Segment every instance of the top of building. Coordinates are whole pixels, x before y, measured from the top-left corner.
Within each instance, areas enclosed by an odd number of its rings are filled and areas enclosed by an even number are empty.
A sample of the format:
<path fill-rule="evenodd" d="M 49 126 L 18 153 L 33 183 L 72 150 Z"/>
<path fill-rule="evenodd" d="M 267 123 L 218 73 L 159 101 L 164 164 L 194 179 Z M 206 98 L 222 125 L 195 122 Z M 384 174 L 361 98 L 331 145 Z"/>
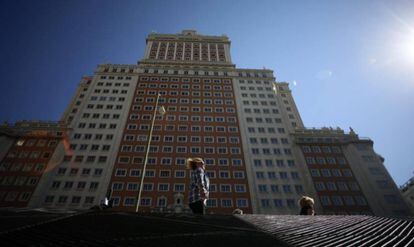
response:
<path fill-rule="evenodd" d="M 173 34 L 160 34 L 156 32 L 151 32 L 148 36 L 146 40 L 147 42 L 153 40 L 159 40 L 174 41 L 172 40 L 181 41 L 194 41 L 215 42 L 221 42 L 230 43 L 230 39 L 225 35 L 224 34 L 220 36 L 212 35 L 204 35 L 200 34 L 195 30 L 189 29 L 187 30 L 182 30 L 181 33 Z"/>
<path fill-rule="evenodd" d="M 330 127 L 324 127 L 320 128 L 296 128 L 292 134 L 294 138 L 297 143 L 337 143 L 360 142 L 368 142 L 373 143 L 369 138 L 362 138 L 357 135 L 351 127 L 348 133 L 347 133 L 342 129 L 338 127 L 334 128 Z"/>
<path fill-rule="evenodd" d="M 401 186 L 400 187 L 401 192 L 405 192 L 406 191 L 413 187 L 414 187 L 414 175 L 413 177 L 409 179 L 406 183 Z"/>
<path fill-rule="evenodd" d="M 163 34 L 153 33 L 149 34 L 146 40 L 147 45 L 144 57 L 139 63 L 143 65 L 148 64 L 159 64 L 157 65 L 170 64 L 212 66 L 234 66 L 231 61 L 230 50 L 230 41 L 228 37 L 224 35 L 220 36 L 203 35 L 199 34 L 194 30 L 184 30 L 178 34 Z"/>
<path fill-rule="evenodd" d="M 63 122 L 49 121 L 27 120 L 19 121 L 14 124 L 15 125 L 5 122 L 0 127 L 0 135 L 15 136 L 21 136 L 25 135 L 29 136 L 50 135 L 61 137 L 66 130 L 68 129 L 66 124 Z"/>

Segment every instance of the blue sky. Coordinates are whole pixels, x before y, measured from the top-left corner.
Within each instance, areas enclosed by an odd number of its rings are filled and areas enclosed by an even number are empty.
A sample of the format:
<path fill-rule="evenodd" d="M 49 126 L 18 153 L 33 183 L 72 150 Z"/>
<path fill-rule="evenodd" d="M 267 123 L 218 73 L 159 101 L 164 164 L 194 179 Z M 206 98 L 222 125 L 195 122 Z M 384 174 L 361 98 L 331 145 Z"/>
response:
<path fill-rule="evenodd" d="M 376 151 L 385 157 L 385 164 L 398 186 L 413 176 L 414 166 L 413 143 L 414 101 L 414 1 L 243 1 L 166 1 L 62 1 L 9 1 L 1 0 L 0 25 L 2 36 L 0 40 L 1 78 L 0 89 L 3 94 L 0 100 L 0 121 L 13 121 L 26 119 L 56 120 L 60 118 L 82 75 L 91 75 L 98 63 L 118 63 L 133 64 L 143 56 L 146 35 L 152 31 L 163 33 L 177 33 L 184 29 L 197 29 L 199 33 L 215 35 L 227 34 L 232 41 L 231 51 L 234 63 L 240 68 L 269 68 L 274 70 L 278 81 L 289 82 L 305 125 L 309 127 L 338 126 L 347 130 L 350 125 L 360 136 L 373 138 Z"/>

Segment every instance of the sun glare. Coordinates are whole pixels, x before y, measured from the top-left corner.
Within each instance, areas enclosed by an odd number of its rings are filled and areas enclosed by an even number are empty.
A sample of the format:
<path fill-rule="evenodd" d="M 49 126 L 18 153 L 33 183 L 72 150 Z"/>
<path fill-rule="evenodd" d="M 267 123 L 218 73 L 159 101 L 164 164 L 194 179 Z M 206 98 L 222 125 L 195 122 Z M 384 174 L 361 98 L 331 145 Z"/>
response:
<path fill-rule="evenodd" d="M 398 44 L 399 48 L 400 57 L 406 62 L 411 65 L 414 65 L 414 32 L 411 31 L 410 33 L 401 37 L 401 42 L 402 43 Z"/>

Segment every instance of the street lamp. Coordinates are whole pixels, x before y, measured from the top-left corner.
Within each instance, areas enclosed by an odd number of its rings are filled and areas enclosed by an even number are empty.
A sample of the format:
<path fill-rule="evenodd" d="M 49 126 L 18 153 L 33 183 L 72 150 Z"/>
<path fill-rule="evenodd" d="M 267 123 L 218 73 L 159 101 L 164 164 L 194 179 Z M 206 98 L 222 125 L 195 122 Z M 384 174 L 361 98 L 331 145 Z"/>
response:
<path fill-rule="evenodd" d="M 143 188 L 143 184 L 145 176 L 147 163 L 149 154 L 150 146 L 152 138 L 152 134 L 156 116 L 157 112 L 158 105 L 161 94 L 158 94 L 157 97 L 153 115 L 152 122 L 150 129 L 148 140 L 147 144 L 145 157 L 144 160 L 144 164 L 141 175 L 141 180 L 140 184 L 139 189 L 136 206 L 136 212 L 138 212 L 140 203 L 142 190 Z M 166 111 L 165 110 L 163 106 L 159 109 L 159 112 L 161 116 L 165 114 Z"/>

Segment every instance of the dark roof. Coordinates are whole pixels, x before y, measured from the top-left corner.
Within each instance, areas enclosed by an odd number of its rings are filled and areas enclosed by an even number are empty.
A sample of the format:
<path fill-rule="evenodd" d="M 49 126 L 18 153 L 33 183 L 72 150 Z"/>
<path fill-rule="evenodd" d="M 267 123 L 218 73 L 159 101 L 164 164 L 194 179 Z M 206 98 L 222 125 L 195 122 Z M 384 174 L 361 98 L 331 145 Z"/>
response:
<path fill-rule="evenodd" d="M 141 214 L 105 211 L 88 212 L 70 214 L 64 214 L 37 212 L 6 213 L 0 214 L 1 227 L 0 242 L 3 246 L 27 245 L 34 246 L 162 246 L 178 246 L 182 247 L 189 246 L 193 247 L 204 246 L 212 247 L 219 246 L 251 246 L 257 244 L 261 246 L 287 246 L 286 244 L 263 232 L 258 230 L 253 226 L 231 215 L 213 215 L 199 216 L 184 214 Z"/>
<path fill-rule="evenodd" d="M 319 246 L 345 246 L 349 247 L 354 246 L 414 246 L 414 221 L 381 217 L 357 215 L 332 215 L 310 216 L 282 215 L 243 215 L 241 219 L 272 235 L 278 239 L 293 246 L 310 246 L 314 247 Z"/>
<path fill-rule="evenodd" d="M 118 212 L 102 211 L 66 212 L 65 213 L 32 211 L 20 212 L 2 211 L 0 215 L 0 243 L 4 246 L 22 245 L 39 246 L 143 246 L 207 246 L 211 247 L 222 246 L 356 246 L 390 245 L 407 246 L 414 243 L 414 222 L 409 220 L 402 220 L 369 216 L 300 216 L 278 215 L 210 215 L 200 216 L 185 214 L 141 214 Z"/>

